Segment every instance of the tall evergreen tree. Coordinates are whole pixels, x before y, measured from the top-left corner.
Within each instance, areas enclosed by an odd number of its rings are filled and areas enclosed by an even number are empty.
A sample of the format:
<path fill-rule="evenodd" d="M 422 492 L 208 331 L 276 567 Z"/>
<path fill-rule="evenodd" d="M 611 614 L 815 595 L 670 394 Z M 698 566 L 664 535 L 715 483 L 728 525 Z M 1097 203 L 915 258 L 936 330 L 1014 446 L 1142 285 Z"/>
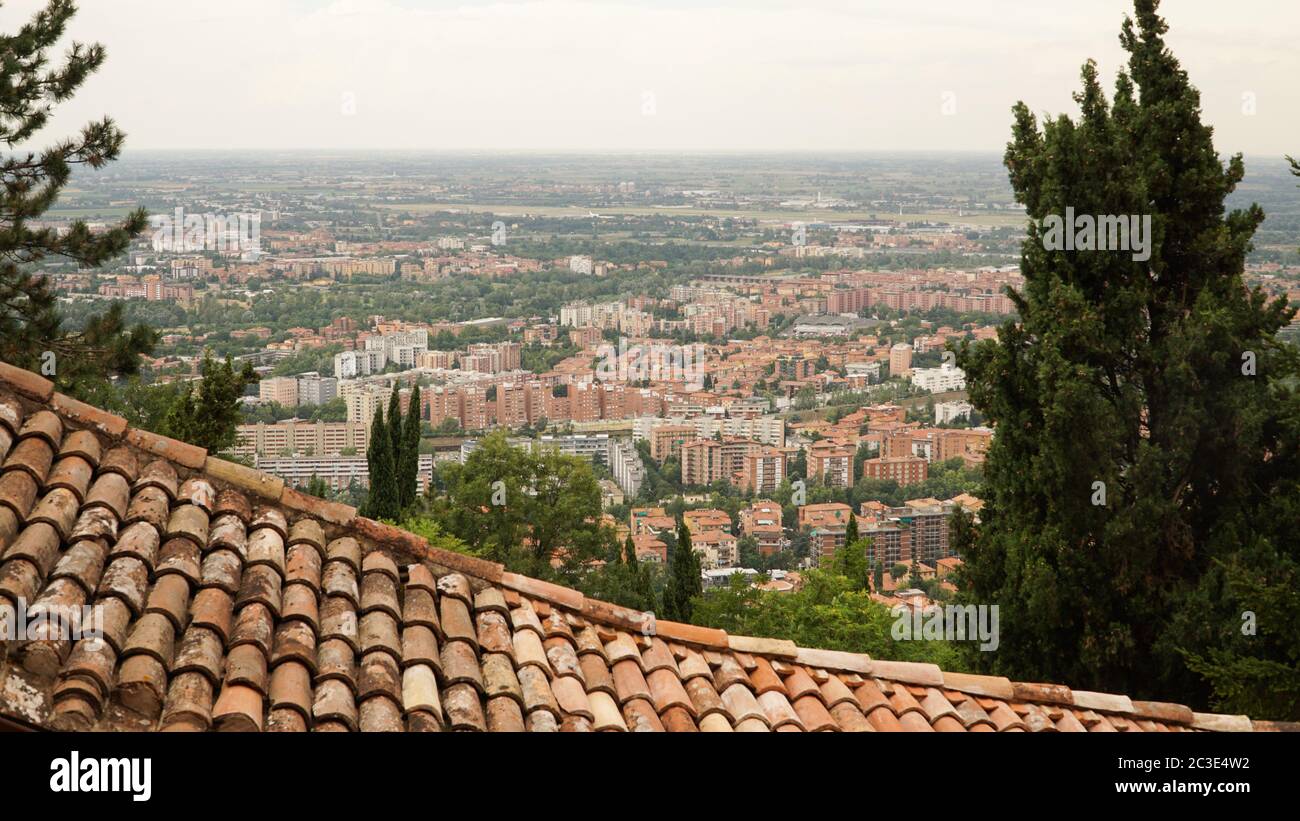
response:
<path fill-rule="evenodd" d="M 1154 0 L 1137 0 L 1119 39 L 1129 58 L 1108 104 L 1091 60 L 1083 66 L 1078 121 L 1062 116 L 1040 123 L 1020 102 L 1005 159 L 1014 191 L 1031 220 L 1022 251 L 1023 290 L 1011 294 L 1021 320 L 1000 327 L 998 338 L 959 350 L 974 405 L 997 426 L 986 464 L 985 501 L 979 529 L 964 528 L 962 594 L 967 602 L 1001 607 L 1001 647 L 997 653 L 973 653 L 973 663 L 1022 680 L 1049 680 L 1140 697 L 1255 708 L 1255 713 L 1296 713 L 1300 676 L 1296 637 L 1282 611 L 1252 639 L 1241 634 L 1242 614 L 1267 604 L 1251 592 L 1249 579 L 1272 589 L 1297 582 L 1297 542 L 1295 489 L 1300 470 L 1300 417 L 1294 385 L 1298 357 L 1275 339 L 1295 311 L 1244 286 L 1242 272 L 1251 237 L 1264 216 L 1257 206 L 1225 213 L 1225 199 L 1244 176 L 1240 154 L 1222 164 L 1200 115 L 1199 95 L 1162 39 L 1167 29 Z M 1151 215 L 1149 260 L 1128 251 L 1063 250 L 1046 239 L 1049 215 L 1063 216 L 1069 207 L 1078 215 Z M 1221 670 L 1239 660 L 1232 691 L 1215 685 L 1210 669 L 1189 669 L 1196 658 Z M 1290 695 L 1279 701 L 1268 691 L 1289 673 Z"/>
<path fill-rule="evenodd" d="M 396 466 L 392 446 L 391 425 L 385 423 L 382 408 L 377 408 L 372 425 L 367 453 L 370 485 L 365 514 L 374 519 L 395 519 L 400 513 L 397 485 Z"/>
<path fill-rule="evenodd" d="M 387 418 L 387 427 L 390 438 L 390 447 L 396 465 L 401 453 L 403 441 L 403 428 L 400 401 L 400 392 L 396 384 L 394 385 L 389 399 Z"/>
<path fill-rule="evenodd" d="M 690 623 L 693 607 L 692 599 L 703 593 L 700 561 L 692 546 L 691 535 L 683 519 L 679 517 L 675 542 L 670 559 L 669 578 L 663 594 L 663 612 L 666 619 L 686 623 Z"/>
<path fill-rule="evenodd" d="M 417 384 L 412 389 L 408 405 L 408 410 L 403 422 L 401 445 L 398 460 L 399 489 L 400 505 L 403 510 L 407 508 L 415 501 L 419 466 L 419 451 L 421 436 L 420 388 Z"/>
<path fill-rule="evenodd" d="M 125 136 L 109 118 L 85 126 L 77 137 L 59 142 L 37 154 L 28 151 L 0 157 L 0 359 L 45 374 L 65 390 L 104 405 L 108 376 L 136 373 L 141 353 L 150 352 L 159 337 L 143 323 L 127 330 L 119 304 L 75 331 L 65 329 L 49 279 L 35 274 L 35 267 L 49 257 L 75 261 L 84 267 L 95 267 L 121 254 L 148 225 L 144 209 L 134 210 L 120 225 L 95 233 L 78 219 L 65 231 L 33 224 L 55 203 L 77 165 L 97 169 L 118 158 Z M 0 35 L 0 141 L 10 148 L 24 144 L 46 124 L 55 105 L 67 101 L 106 58 L 103 46 L 74 43 L 61 64 L 51 66 L 49 51 L 58 43 L 77 8 L 71 0 L 51 0 L 14 34 Z"/>

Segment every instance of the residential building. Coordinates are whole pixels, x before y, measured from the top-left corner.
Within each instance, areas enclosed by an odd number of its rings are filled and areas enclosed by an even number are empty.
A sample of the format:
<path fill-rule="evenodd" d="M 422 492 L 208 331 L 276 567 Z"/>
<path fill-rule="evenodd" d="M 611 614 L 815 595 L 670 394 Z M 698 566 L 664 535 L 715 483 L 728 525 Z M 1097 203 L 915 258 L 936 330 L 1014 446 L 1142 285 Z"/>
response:
<path fill-rule="evenodd" d="M 368 443 L 369 425 L 355 422 L 311 422 L 294 419 L 271 424 L 263 423 L 239 425 L 236 429 L 236 443 L 231 452 L 235 455 L 246 458 L 260 454 L 271 455 L 285 453 L 320 456 L 334 456 L 345 453 L 353 453 L 364 457 Z"/>
<path fill-rule="evenodd" d="M 820 480 L 826 486 L 837 487 L 852 487 L 854 483 L 854 448 L 829 442 L 816 442 L 809 448 L 807 460 L 809 479 Z"/>
<path fill-rule="evenodd" d="M 889 354 L 889 365 L 890 375 L 896 377 L 910 374 L 913 349 L 911 345 L 904 343 L 897 343 L 891 347 Z"/>
<path fill-rule="evenodd" d="M 901 487 L 925 481 L 928 476 L 928 462 L 923 458 L 911 456 L 902 457 L 882 457 L 874 459 L 868 459 L 863 462 L 863 477 L 872 479 L 896 481 Z"/>
<path fill-rule="evenodd" d="M 821 503 L 801 506 L 798 510 L 798 523 L 800 528 L 831 527 L 846 527 L 853 509 L 844 503 Z"/>
<path fill-rule="evenodd" d="M 914 369 L 911 374 L 911 383 L 917 388 L 934 393 L 952 391 L 963 390 L 966 384 L 964 371 L 953 365 L 946 363 L 936 368 Z"/>
<path fill-rule="evenodd" d="M 275 403 L 287 408 L 295 408 L 299 403 L 298 379 L 291 377 L 274 377 L 261 380 L 258 384 L 260 401 L 264 402 Z"/>
<path fill-rule="evenodd" d="M 739 487 L 743 490 L 758 494 L 767 494 L 774 493 L 785 479 L 787 475 L 788 466 L 785 452 L 777 448 L 768 447 L 752 451 L 744 456 Z"/>

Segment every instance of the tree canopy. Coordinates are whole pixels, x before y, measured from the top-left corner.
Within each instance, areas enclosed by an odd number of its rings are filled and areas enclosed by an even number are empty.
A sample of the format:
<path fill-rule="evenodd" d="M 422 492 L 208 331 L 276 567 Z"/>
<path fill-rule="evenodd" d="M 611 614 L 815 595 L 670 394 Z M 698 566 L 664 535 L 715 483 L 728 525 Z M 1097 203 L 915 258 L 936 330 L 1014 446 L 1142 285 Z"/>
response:
<path fill-rule="evenodd" d="M 1012 295 L 1022 321 L 1001 326 L 997 339 L 960 347 L 972 402 L 997 428 L 986 463 L 981 524 L 965 536 L 963 596 L 969 603 L 1001 605 L 1001 650 L 977 655 L 976 663 L 1000 674 L 1246 712 L 1260 717 L 1300 717 L 1300 631 L 1295 630 L 1300 472 L 1300 408 L 1296 394 L 1297 355 L 1275 337 L 1295 312 L 1283 298 L 1272 302 L 1243 282 L 1244 257 L 1264 214 L 1258 206 L 1226 212 L 1224 201 L 1244 176 L 1240 154 L 1222 162 L 1200 114 L 1200 96 L 1167 46 L 1156 0 L 1138 0 L 1119 37 L 1129 59 L 1108 102 L 1091 60 L 1083 66 L 1078 119 L 1063 115 L 1039 122 L 1024 103 L 1017 104 L 1005 161 L 1013 190 L 1031 218 L 1020 261 L 1025 287 Z M 1044 223 L 1071 208 L 1077 214 L 1151 216 L 1150 259 L 1118 250 L 1062 250 L 1044 239 Z M 1255 634 L 1242 632 L 1249 613 L 1257 618 Z"/>

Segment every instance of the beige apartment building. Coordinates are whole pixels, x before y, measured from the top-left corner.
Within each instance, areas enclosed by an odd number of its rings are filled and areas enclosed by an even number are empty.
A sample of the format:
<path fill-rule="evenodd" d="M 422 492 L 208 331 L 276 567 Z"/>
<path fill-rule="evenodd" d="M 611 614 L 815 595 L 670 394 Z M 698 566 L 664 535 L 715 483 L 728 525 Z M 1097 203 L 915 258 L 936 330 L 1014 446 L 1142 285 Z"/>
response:
<path fill-rule="evenodd" d="M 259 381 L 259 401 L 277 403 L 286 408 L 293 408 L 299 404 L 298 387 L 298 379 L 291 377 L 275 377 Z"/>
<path fill-rule="evenodd" d="M 287 452 L 300 455 L 329 456 L 354 451 L 356 456 L 365 456 L 368 443 L 369 425 L 356 422 L 312 422 L 297 420 L 286 420 L 274 424 L 260 423 L 237 426 L 236 443 L 231 452 L 236 456 L 249 457 L 260 455 L 272 456 Z"/>

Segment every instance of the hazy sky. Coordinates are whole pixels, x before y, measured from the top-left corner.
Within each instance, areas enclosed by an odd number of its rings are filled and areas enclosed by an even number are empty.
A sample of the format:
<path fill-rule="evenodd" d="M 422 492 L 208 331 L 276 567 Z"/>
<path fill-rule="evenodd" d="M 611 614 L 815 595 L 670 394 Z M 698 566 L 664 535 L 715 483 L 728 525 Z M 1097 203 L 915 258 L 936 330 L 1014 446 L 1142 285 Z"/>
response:
<path fill-rule="evenodd" d="M 632 150 L 855 150 L 944 149 L 1000 151 L 1008 138 L 1011 104 L 1022 98 L 1036 111 L 1071 112 L 1081 62 L 1097 58 L 1108 87 L 1122 59 L 1116 36 L 1130 0 L 544 0 L 526 3 L 456 0 L 83 0 L 69 36 L 104 43 L 110 54 L 105 65 L 58 114 L 42 140 L 63 136 L 90 118 L 111 114 L 128 133 L 127 148 Z M 1216 126 L 1219 151 L 1258 154 L 1300 153 L 1300 0 L 1165 0 L 1170 43 L 1202 93 L 1206 118 Z M 8 0 L 0 10 L 0 30 L 13 31 L 41 0 Z"/>

